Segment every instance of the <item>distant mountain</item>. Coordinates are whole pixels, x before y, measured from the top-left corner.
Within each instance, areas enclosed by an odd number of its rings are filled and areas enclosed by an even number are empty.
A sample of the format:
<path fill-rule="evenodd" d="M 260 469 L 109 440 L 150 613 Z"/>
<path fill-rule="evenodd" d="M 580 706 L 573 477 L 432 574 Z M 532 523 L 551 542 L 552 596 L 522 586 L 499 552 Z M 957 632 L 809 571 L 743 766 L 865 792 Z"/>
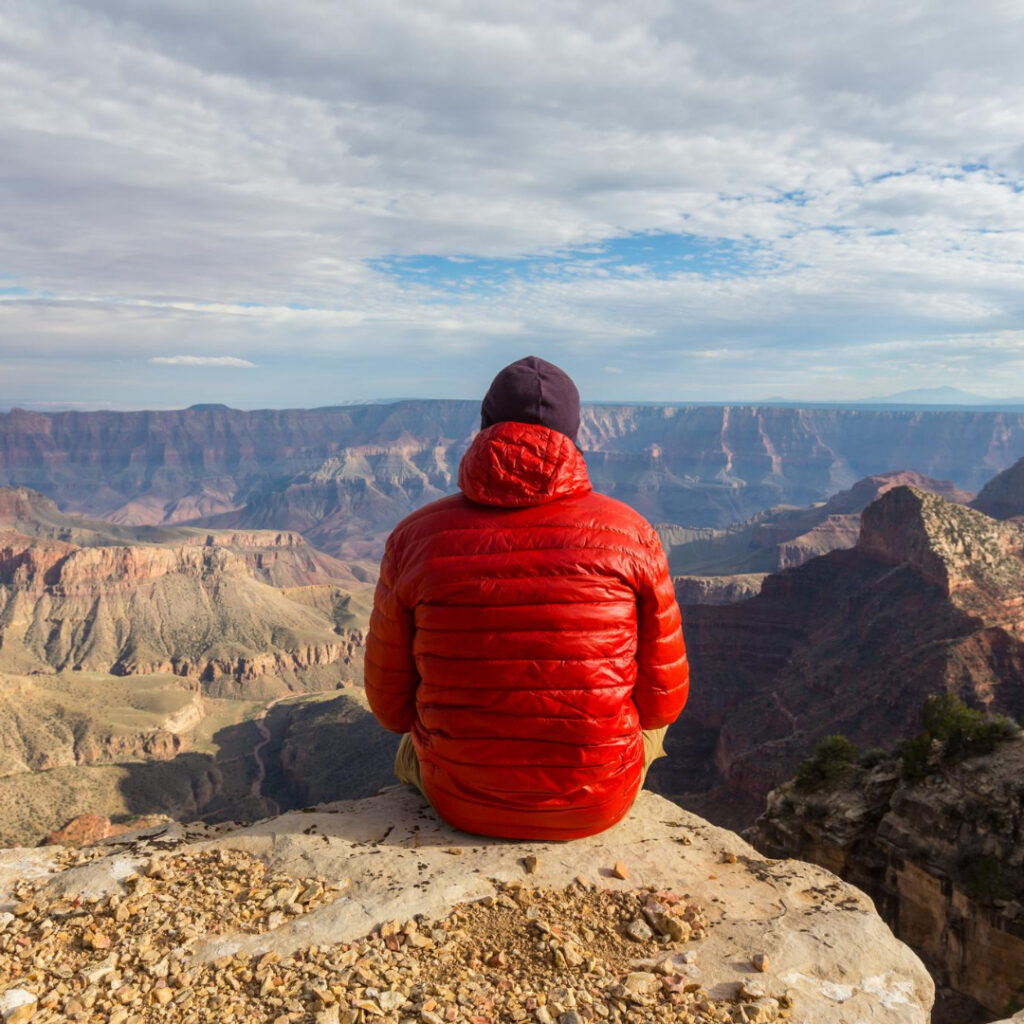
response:
<path fill-rule="evenodd" d="M 874 403 L 885 404 L 955 405 L 966 405 L 975 406 L 979 405 L 1024 404 L 1024 399 L 999 399 L 974 393 L 956 387 L 946 386 L 931 388 L 922 388 L 907 390 L 869 400 Z"/>
<path fill-rule="evenodd" d="M 882 410 L 888 409 L 917 410 L 934 412 L 951 411 L 985 411 L 1024 412 L 1024 397 L 998 398 L 982 395 L 954 387 L 938 387 L 907 390 L 891 394 L 842 400 L 815 400 L 797 399 L 774 396 L 758 401 L 758 405 L 811 409 Z"/>
<path fill-rule="evenodd" d="M 970 702 L 1019 717 L 1024 711 L 1024 621 L 1018 604 L 1024 589 L 1024 524 L 996 521 L 974 510 L 910 487 L 900 485 L 884 494 L 864 511 L 857 547 L 815 558 L 799 567 L 767 578 L 759 595 L 735 605 L 688 605 L 682 611 L 695 686 L 687 710 L 668 733 L 669 761 L 654 764 L 650 777 L 657 790 L 726 825 L 747 825 L 761 811 L 766 792 L 787 778 L 820 738 L 839 731 L 863 748 L 889 745 L 915 729 L 919 707 L 928 694 L 946 689 Z"/>

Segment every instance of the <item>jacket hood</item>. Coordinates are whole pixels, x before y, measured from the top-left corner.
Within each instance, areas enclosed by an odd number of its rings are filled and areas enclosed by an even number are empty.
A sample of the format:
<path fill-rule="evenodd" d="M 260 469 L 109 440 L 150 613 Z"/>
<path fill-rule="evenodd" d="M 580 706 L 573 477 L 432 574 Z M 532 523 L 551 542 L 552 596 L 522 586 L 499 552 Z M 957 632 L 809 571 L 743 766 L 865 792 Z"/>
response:
<path fill-rule="evenodd" d="M 458 487 L 468 499 L 481 504 L 506 507 L 520 507 L 538 505 L 562 498 L 589 493 L 592 489 L 583 457 L 569 438 L 559 431 L 538 425 L 502 421 L 482 431 L 476 436 L 459 465 Z"/>

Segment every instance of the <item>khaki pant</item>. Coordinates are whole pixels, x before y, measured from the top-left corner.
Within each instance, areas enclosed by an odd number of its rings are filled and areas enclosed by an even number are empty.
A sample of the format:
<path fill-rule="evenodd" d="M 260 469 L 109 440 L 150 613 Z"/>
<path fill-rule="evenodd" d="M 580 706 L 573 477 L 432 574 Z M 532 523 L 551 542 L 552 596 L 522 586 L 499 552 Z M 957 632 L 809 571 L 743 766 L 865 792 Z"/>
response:
<path fill-rule="evenodd" d="M 396 755 L 394 770 L 399 781 L 412 785 L 426 797 L 422 780 L 421 767 L 410 734 L 406 733 L 402 737 Z M 663 744 L 668 726 L 659 729 L 642 731 L 644 753 L 640 787 L 642 788 L 650 765 L 659 758 L 666 756 Z"/>

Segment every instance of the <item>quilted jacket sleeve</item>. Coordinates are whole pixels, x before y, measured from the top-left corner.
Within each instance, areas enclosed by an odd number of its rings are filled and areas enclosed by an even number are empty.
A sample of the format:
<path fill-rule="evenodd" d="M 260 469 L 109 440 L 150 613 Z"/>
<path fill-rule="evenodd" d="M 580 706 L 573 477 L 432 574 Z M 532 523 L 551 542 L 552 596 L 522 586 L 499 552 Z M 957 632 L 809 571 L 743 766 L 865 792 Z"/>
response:
<path fill-rule="evenodd" d="M 687 701 L 689 684 L 689 668 L 682 631 L 680 611 L 676 600 L 666 557 L 657 535 L 652 532 L 649 543 L 650 557 L 638 594 L 638 675 L 632 698 L 638 709 L 641 729 L 659 729 L 675 721 Z"/>
<path fill-rule="evenodd" d="M 390 731 L 401 733 L 410 731 L 415 720 L 415 695 L 419 680 L 413 654 L 413 640 L 414 628 L 412 611 L 402 605 L 396 592 L 396 572 L 394 547 L 389 537 L 382 563 L 379 580 L 376 588 L 365 652 L 365 692 L 372 711 L 380 724 Z"/>

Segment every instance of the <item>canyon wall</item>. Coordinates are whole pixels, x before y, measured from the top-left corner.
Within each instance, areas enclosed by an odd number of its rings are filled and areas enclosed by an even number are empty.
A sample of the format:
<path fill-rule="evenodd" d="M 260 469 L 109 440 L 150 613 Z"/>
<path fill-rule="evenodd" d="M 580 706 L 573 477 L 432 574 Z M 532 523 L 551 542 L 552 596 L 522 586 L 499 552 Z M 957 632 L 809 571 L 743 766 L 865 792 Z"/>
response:
<path fill-rule="evenodd" d="M 454 489 L 458 462 L 478 424 L 479 405 L 471 401 L 408 401 L 385 404 L 302 410 L 234 410 L 219 406 L 156 412 L 35 413 L 18 410 L 0 416 L 0 484 L 29 486 L 57 500 L 63 507 L 124 524 L 206 523 L 219 528 L 264 528 L 301 531 L 316 547 L 347 559 L 378 557 L 385 533 L 407 512 Z M 1010 413 L 799 409 L 754 406 L 702 407 L 587 405 L 579 438 L 596 488 L 631 504 L 654 522 L 721 528 L 780 504 L 805 505 L 825 499 L 866 476 L 909 468 L 973 491 L 1024 452 L 1024 416 Z"/>
<path fill-rule="evenodd" d="M 698 529 L 662 524 L 658 528 L 673 573 L 685 575 L 735 575 L 776 572 L 801 565 L 813 558 L 830 552 L 854 547 L 860 534 L 860 512 L 894 487 L 907 486 L 939 495 L 949 501 L 966 505 L 972 496 L 948 481 L 936 480 L 910 470 L 902 470 L 867 477 L 824 501 L 805 507 L 780 507 L 767 510 L 747 521 L 719 529 L 706 528 Z"/>
<path fill-rule="evenodd" d="M 211 692 L 231 684 L 241 688 L 262 677 L 277 677 L 281 688 L 321 688 L 319 679 L 308 687 L 294 681 L 303 674 L 333 665 L 339 681 L 358 679 L 362 637 L 372 587 L 346 566 L 313 550 L 299 534 L 186 531 L 162 543 L 145 543 L 122 528 L 116 540 L 103 536 L 103 525 L 64 515 L 59 532 L 50 528 L 61 514 L 45 499 L 24 491 L 0 491 L 7 515 L 0 508 L 0 670 L 23 673 L 83 670 L 120 675 L 167 673 L 201 680 Z M 73 539 L 42 538 L 46 532 Z"/>
<path fill-rule="evenodd" d="M 716 821 L 738 828 L 749 824 L 763 808 L 767 792 L 790 777 L 798 763 L 824 735 L 840 732 L 862 748 L 888 746 L 916 730 L 918 710 L 927 694 L 949 690 L 975 706 L 1019 717 L 1024 711 L 1024 561 L 1024 525 L 1000 523 L 976 511 L 911 488 L 897 486 L 863 512 L 861 536 L 855 549 L 834 552 L 765 579 L 759 595 L 736 605 L 687 605 L 682 612 L 694 683 L 689 704 L 666 738 L 670 760 L 654 763 L 650 776 L 653 787 Z"/>

